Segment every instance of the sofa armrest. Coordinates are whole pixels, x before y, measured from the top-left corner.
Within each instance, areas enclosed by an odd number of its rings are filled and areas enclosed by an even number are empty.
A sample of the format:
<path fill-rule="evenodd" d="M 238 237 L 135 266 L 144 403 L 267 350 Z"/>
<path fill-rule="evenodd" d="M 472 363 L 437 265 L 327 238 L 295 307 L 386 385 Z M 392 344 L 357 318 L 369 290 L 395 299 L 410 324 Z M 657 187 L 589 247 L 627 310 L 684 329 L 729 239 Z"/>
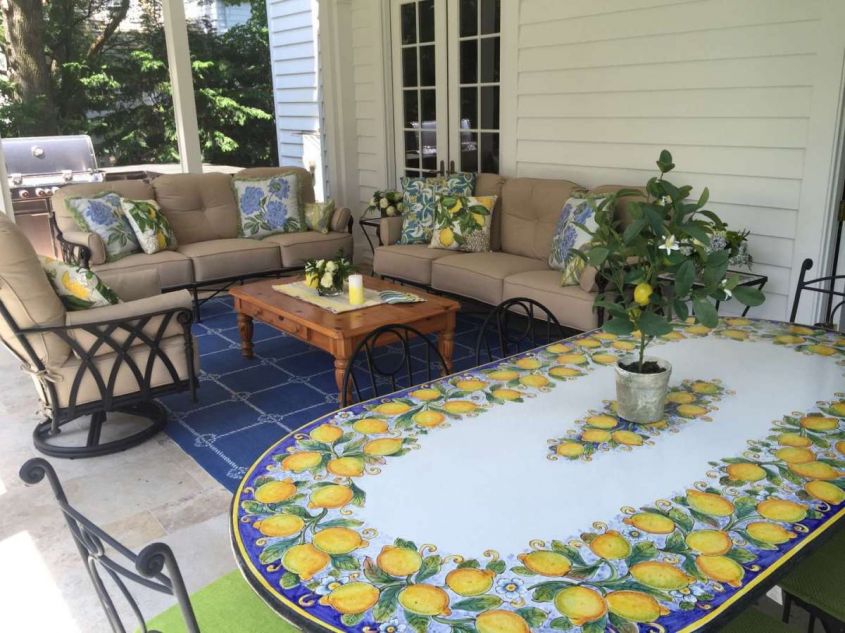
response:
<path fill-rule="evenodd" d="M 66 316 L 66 326 L 71 327 L 87 324 L 101 323 L 125 319 L 127 320 L 161 312 L 183 309 L 192 310 L 192 298 L 190 292 L 186 290 L 179 290 L 150 296 L 112 305 L 77 311 L 67 311 Z"/>
<path fill-rule="evenodd" d="M 161 294 L 161 288 L 159 272 L 154 268 L 135 270 L 123 270 L 119 269 L 99 271 L 96 275 L 113 290 L 122 301 L 129 302 Z"/>
<path fill-rule="evenodd" d="M 402 221 L 402 216 L 393 216 L 391 217 L 381 217 L 378 233 L 383 246 L 391 245 L 397 243 L 401 237 Z"/>
<path fill-rule="evenodd" d="M 330 230 L 337 232 L 346 232 L 351 233 L 353 224 L 351 210 L 346 207 L 341 207 L 335 209 L 330 222 Z"/>
<path fill-rule="evenodd" d="M 58 234 L 58 239 L 64 261 L 84 267 L 106 263 L 106 249 L 101 237 L 95 233 L 80 231 L 69 231 Z"/>

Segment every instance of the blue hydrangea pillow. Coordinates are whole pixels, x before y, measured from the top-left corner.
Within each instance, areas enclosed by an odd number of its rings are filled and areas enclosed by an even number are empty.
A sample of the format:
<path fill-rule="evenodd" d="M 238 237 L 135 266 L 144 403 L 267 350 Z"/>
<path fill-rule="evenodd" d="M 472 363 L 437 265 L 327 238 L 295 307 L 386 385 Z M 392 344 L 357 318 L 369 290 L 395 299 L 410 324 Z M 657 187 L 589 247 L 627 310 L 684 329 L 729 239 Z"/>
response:
<path fill-rule="evenodd" d="M 565 203 L 560 214 L 552 241 L 552 246 L 548 263 L 550 268 L 562 271 L 561 286 L 579 285 L 581 274 L 585 267 L 585 260 L 574 253 L 589 243 L 592 235 L 586 231 L 594 231 L 597 227 L 595 219 L 595 212 L 602 199 L 579 197 L 571 197 Z"/>
<path fill-rule="evenodd" d="M 142 251 L 131 225 L 123 214 L 120 195 L 114 192 L 104 192 L 92 197 L 76 197 L 66 198 L 65 203 L 68 210 L 82 231 L 98 234 L 105 246 L 107 262 L 116 261 L 127 255 Z"/>
<path fill-rule="evenodd" d="M 233 185 L 240 215 L 240 233 L 243 237 L 258 239 L 272 234 L 296 232 L 307 230 L 303 215 L 304 208 L 301 202 L 298 176 L 293 173 L 264 178 L 233 178 Z"/>
<path fill-rule="evenodd" d="M 444 177 L 402 177 L 400 181 L 403 191 L 403 204 L 404 208 L 402 229 L 399 244 L 430 244 L 434 228 L 434 217 L 439 195 L 460 196 L 470 196 L 474 194 L 477 174 L 473 173 L 457 173 Z"/>

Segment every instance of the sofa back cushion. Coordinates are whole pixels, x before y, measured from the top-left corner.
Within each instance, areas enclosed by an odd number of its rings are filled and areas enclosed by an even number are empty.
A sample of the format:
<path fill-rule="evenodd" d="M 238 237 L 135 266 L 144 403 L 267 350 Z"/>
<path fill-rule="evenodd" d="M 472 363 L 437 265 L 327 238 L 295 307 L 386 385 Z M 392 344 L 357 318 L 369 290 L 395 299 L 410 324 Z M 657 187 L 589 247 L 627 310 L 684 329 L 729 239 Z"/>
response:
<path fill-rule="evenodd" d="M 122 180 L 99 183 L 85 183 L 64 186 L 54 193 L 51 199 L 52 208 L 59 229 L 63 232 L 73 232 L 81 230 L 74 217 L 69 210 L 65 202 L 66 198 L 83 197 L 91 197 L 103 192 L 115 192 L 124 198 L 137 199 L 150 199 L 154 197 L 154 192 L 150 184 L 141 180 Z"/>
<path fill-rule="evenodd" d="M 161 210 L 167 218 L 180 245 L 217 239 L 234 238 L 238 237 L 239 219 L 237 206 L 232 186 L 231 176 L 223 173 L 207 173 L 203 174 L 181 174 L 163 175 L 152 181 L 156 199 Z"/>
<path fill-rule="evenodd" d="M 552 237 L 564 203 L 571 197 L 573 191 L 582 190 L 581 186 L 571 181 L 529 178 L 511 178 L 506 181 L 502 187 L 501 230 L 501 250 L 507 253 L 544 260 L 548 259 L 551 249 Z"/>
<path fill-rule="evenodd" d="M 492 217 L 492 224 L 490 228 L 490 250 L 497 251 L 501 249 L 501 227 L 502 187 L 506 180 L 504 176 L 492 173 L 479 173 L 476 180 L 475 191 L 475 196 L 496 196 L 496 204 L 493 210 Z"/>

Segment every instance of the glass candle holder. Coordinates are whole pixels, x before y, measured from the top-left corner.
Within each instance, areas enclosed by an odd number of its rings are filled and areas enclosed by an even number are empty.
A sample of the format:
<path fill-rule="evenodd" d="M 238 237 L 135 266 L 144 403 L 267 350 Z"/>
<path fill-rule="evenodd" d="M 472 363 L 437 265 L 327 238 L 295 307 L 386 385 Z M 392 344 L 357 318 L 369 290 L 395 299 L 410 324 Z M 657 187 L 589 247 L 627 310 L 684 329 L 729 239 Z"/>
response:
<path fill-rule="evenodd" d="M 364 303 L 364 299 L 363 276 L 360 274 L 351 274 L 348 278 L 349 301 L 351 305 L 360 305 Z"/>

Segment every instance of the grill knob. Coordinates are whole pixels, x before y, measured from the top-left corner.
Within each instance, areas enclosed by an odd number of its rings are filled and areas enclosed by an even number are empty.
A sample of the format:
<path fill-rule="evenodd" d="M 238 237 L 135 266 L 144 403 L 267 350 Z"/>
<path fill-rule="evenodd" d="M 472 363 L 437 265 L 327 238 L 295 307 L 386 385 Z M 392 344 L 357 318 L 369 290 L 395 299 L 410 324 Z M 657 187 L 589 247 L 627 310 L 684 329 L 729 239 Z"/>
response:
<path fill-rule="evenodd" d="M 31 197 L 32 196 L 31 192 L 27 189 L 25 189 L 20 191 L 20 197 L 26 199 Z"/>
<path fill-rule="evenodd" d="M 40 198 L 42 197 L 46 197 L 49 195 L 49 191 L 43 188 L 39 188 L 41 187 L 35 189 L 35 196 Z"/>

